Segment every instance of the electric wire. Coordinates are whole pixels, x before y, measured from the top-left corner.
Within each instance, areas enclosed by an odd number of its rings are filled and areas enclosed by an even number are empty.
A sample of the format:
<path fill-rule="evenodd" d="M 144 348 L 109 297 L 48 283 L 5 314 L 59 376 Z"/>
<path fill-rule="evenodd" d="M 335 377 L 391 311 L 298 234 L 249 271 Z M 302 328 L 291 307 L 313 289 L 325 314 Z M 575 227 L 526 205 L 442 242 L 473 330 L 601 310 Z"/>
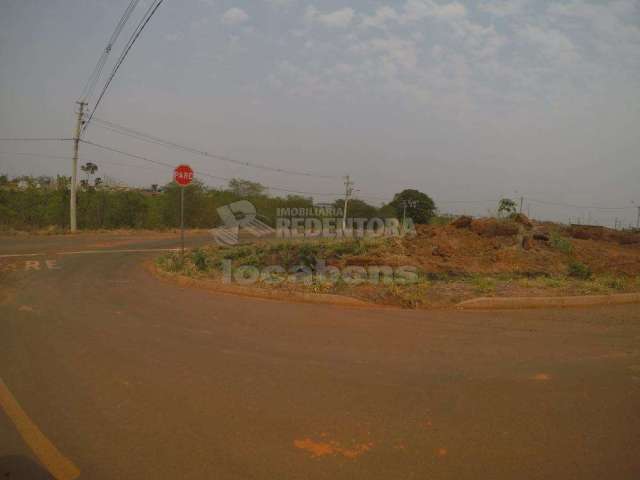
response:
<path fill-rule="evenodd" d="M 142 19 L 141 19 L 115 64 L 100 94 L 97 99 L 93 109 L 85 122 L 84 121 L 83 132 L 84 132 L 90 123 L 101 102 L 109 88 L 117 72 L 140 35 L 163 1 L 164 0 L 156 0 L 150 4 L 150 5 Z"/>
<path fill-rule="evenodd" d="M 0 155 L 5 156 L 17 155 L 22 156 L 37 158 L 57 159 L 64 160 L 72 160 L 72 157 L 46 154 L 42 154 L 29 152 L 8 152 L 0 151 Z M 81 161 L 86 162 L 90 161 L 97 164 L 102 164 L 125 167 L 128 168 L 147 168 L 147 166 L 139 165 L 135 165 L 102 160 L 89 160 L 85 158 L 82 158 Z M 163 165 L 157 167 L 168 168 L 173 168 Z"/>
<path fill-rule="evenodd" d="M 194 154 L 242 166 L 285 174 L 326 179 L 336 179 L 341 176 L 332 176 L 287 169 L 249 162 L 232 158 L 227 156 L 212 153 L 183 145 L 148 134 L 108 121 L 95 117 L 93 121 L 100 127 L 121 135 L 126 136 L 150 143 L 176 149 Z"/>
<path fill-rule="evenodd" d="M 128 152 L 85 140 L 81 140 L 82 143 L 89 145 L 108 151 L 144 161 L 168 167 L 174 170 L 175 166 L 171 164 Z M 267 188 L 271 190 L 294 194 L 318 196 L 339 196 L 344 194 L 342 193 L 329 193 L 311 192 L 295 190 L 277 186 L 263 185 Z M 218 180 L 229 181 L 233 180 L 235 178 L 223 177 L 200 170 L 196 170 L 198 174 L 204 177 Z"/>
<path fill-rule="evenodd" d="M 100 78 L 105 65 L 113 47 L 129 18 L 131 14 L 138 4 L 139 0 L 131 0 L 112 34 L 95 67 L 86 83 L 81 95 L 82 101 L 86 102 L 91 97 Z"/>
<path fill-rule="evenodd" d="M 529 202 L 553 206 L 558 206 L 576 208 L 584 209 L 601 210 L 617 210 L 636 209 L 636 206 L 615 207 L 597 206 L 593 206 L 579 205 L 569 204 L 558 202 L 553 202 L 527 198 L 525 197 L 524 199 Z"/>
<path fill-rule="evenodd" d="M 47 138 L 25 137 L 11 137 L 13 138 L 3 137 L 5 138 L 0 138 L 0 141 L 68 141 L 75 140 L 72 138 Z"/>

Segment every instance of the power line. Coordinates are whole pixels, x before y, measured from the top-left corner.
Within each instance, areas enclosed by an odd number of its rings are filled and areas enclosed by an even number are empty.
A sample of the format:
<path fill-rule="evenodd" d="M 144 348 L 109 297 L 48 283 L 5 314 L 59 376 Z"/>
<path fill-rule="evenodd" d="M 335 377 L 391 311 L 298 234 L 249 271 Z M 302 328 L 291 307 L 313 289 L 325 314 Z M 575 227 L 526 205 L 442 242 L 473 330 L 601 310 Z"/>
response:
<path fill-rule="evenodd" d="M 574 208 L 600 210 L 626 210 L 639 208 L 635 206 L 617 207 L 595 206 L 578 205 L 559 202 L 553 202 L 534 199 L 523 197 L 525 201 L 547 205 Z M 110 147 L 85 140 L 80 141 L 92 146 L 157 165 L 169 169 L 173 169 L 174 165 L 127 152 Z M 71 157 L 25 152 L 10 152 L 0 151 L 0 155 L 15 155 L 41 158 L 62 159 L 68 160 Z M 300 191 L 278 187 L 274 187 L 265 185 L 269 189 L 282 192 L 306 195 L 325 196 L 338 196 L 343 195 L 340 193 L 324 193 Z M 443 200 L 435 202 L 438 204 L 475 204 L 498 203 L 498 200 Z M 393 200 L 389 200 L 385 197 L 380 197 L 360 194 L 356 197 L 372 200 L 380 200 L 390 204 Z M 109 165 L 138 168 L 143 168 L 139 166 L 100 160 L 95 160 L 96 163 L 103 163 Z M 233 178 L 216 176 L 202 171 L 197 171 L 201 175 L 213 179 L 229 181 Z M 0 140 L 69 140 L 71 139 L 41 138 L 43 139 L 29 138 L 0 138 Z M 416 201 L 415 204 L 424 204 L 420 201 Z"/>
<path fill-rule="evenodd" d="M 86 140 L 81 140 L 81 142 L 101 149 L 133 158 L 163 166 L 173 169 L 174 165 L 135 154 L 134 154 Z M 310 192 L 294 190 L 276 186 L 264 185 L 267 188 L 271 190 L 294 194 L 317 196 L 337 196 L 342 195 L 339 193 L 328 193 Z M 219 180 L 230 181 L 235 179 L 233 178 L 218 176 L 199 170 L 195 172 L 204 177 Z"/>
<path fill-rule="evenodd" d="M 498 200 L 454 200 L 452 201 L 438 201 L 438 203 L 445 204 L 480 204 L 493 203 L 497 203 L 500 201 Z"/>
<path fill-rule="evenodd" d="M 65 160 L 70 160 L 72 157 L 55 155 L 21 152 L 6 152 L 0 151 L 0 155 L 17 155 L 38 158 L 58 159 Z M 83 157 L 82 161 L 86 162 L 90 161 L 101 165 L 103 164 L 116 166 L 120 166 L 128 168 L 147 168 L 146 166 L 138 165 L 134 165 L 109 161 L 101 160 L 89 160 Z M 167 168 L 174 168 L 170 166 L 160 165 L 158 167 Z"/>
<path fill-rule="evenodd" d="M 81 140 L 81 142 L 101 149 L 116 153 L 136 159 L 170 168 L 174 168 L 174 166 L 168 163 L 163 162 L 138 155 L 127 152 L 85 140 Z"/>
<path fill-rule="evenodd" d="M 633 206 L 619 207 L 592 206 L 576 205 L 557 202 L 552 202 L 533 199 L 527 198 L 524 199 L 530 202 L 547 205 L 568 207 L 575 208 L 585 209 L 602 210 L 619 210 L 634 209 L 637 208 Z"/>
<path fill-rule="evenodd" d="M 32 153 L 22 152 L 4 152 L 0 151 L 0 155 L 13 155 L 33 157 L 40 158 L 63 159 L 67 160 L 71 159 L 71 157 L 51 155 L 45 154 Z"/>
<path fill-rule="evenodd" d="M 97 118 L 94 118 L 94 122 L 100 127 L 114 132 L 118 134 L 126 136 L 150 143 L 164 146 L 169 148 L 173 148 L 194 154 L 242 166 L 286 174 L 327 179 L 336 179 L 340 177 L 286 169 L 244 161 L 212 153 L 183 145 L 132 129 L 115 123 Z"/>
<path fill-rule="evenodd" d="M 552 202 L 528 198 L 529 197 L 522 197 L 524 201 L 541 204 L 555 206 L 586 209 L 601 210 L 625 210 L 638 208 L 633 206 L 619 207 L 596 206 L 580 205 L 570 204 L 558 202 Z M 475 204 L 498 203 L 500 200 L 438 200 L 436 204 Z M 375 198 L 377 197 L 363 196 L 365 198 Z M 415 203 L 423 203 L 418 201 Z"/>
<path fill-rule="evenodd" d="M 26 137 L 16 137 L 12 138 L 0 138 L 0 141 L 67 141 L 74 140 L 71 138 L 46 138 Z"/>
<path fill-rule="evenodd" d="M 112 71 L 103 88 L 92 111 L 84 125 L 83 131 L 85 131 L 92 119 L 94 115 L 116 74 L 129 52 L 140 35 L 163 1 L 164 0 L 155 0 L 149 7 L 133 33 L 115 64 Z"/>
<path fill-rule="evenodd" d="M 86 102 L 92 94 L 101 76 L 102 72 L 112 48 L 133 11 L 140 0 L 131 0 L 111 36 L 108 41 L 107 45 L 98 60 L 98 61 L 84 87 L 81 97 Z"/>
<path fill-rule="evenodd" d="M 175 167 L 174 165 L 127 152 L 110 147 L 85 140 L 80 142 L 105 150 L 154 164 L 173 170 Z M 51 155 L 22 152 L 0 152 L 3 155 L 19 155 L 37 157 L 68 160 L 70 157 Z M 269 189 L 292 193 L 313 195 L 322 196 L 333 196 L 340 194 L 310 192 L 298 191 L 279 187 L 275 187 L 264 185 Z M 234 178 L 222 177 L 210 174 L 206 172 L 198 171 L 197 173 L 203 176 L 214 179 L 228 181 Z M 140 167 L 140 166 L 124 164 L 101 160 L 93 160 L 97 163 L 101 163 L 129 167 Z M 89 161 L 84 158 L 83 161 Z"/>

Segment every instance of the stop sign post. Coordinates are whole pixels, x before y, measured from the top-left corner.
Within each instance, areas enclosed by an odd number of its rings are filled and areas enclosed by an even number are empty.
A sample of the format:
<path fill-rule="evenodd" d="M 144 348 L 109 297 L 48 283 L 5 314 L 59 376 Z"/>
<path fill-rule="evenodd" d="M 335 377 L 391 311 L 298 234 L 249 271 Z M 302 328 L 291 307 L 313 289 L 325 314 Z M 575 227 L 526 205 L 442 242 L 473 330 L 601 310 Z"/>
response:
<path fill-rule="evenodd" d="M 185 187 L 192 183 L 194 177 L 194 173 L 190 166 L 185 164 L 181 164 L 174 169 L 174 180 L 181 187 L 181 247 L 182 257 L 184 257 L 184 191 Z"/>

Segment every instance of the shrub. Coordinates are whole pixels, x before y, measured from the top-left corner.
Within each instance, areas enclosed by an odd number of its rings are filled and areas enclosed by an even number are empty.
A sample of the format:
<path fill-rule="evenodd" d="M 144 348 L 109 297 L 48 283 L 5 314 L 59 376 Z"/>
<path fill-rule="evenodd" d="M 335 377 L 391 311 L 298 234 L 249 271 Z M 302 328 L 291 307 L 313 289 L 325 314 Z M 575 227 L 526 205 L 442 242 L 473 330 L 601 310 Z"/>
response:
<path fill-rule="evenodd" d="M 192 252 L 191 257 L 192 262 L 198 271 L 203 272 L 208 270 L 207 255 L 205 251 L 201 249 L 197 249 Z"/>
<path fill-rule="evenodd" d="M 299 253 L 299 259 L 301 264 L 308 268 L 315 269 L 317 262 L 316 253 L 317 255 L 317 246 L 308 243 L 300 244 Z"/>
<path fill-rule="evenodd" d="M 568 254 L 572 253 L 573 249 L 572 245 L 569 239 L 562 236 L 557 232 L 552 232 L 550 239 L 551 245 L 556 249 L 563 253 Z"/>
<path fill-rule="evenodd" d="M 331 253 L 338 257 L 345 255 L 364 255 L 367 251 L 367 247 L 364 241 L 357 239 L 355 240 L 350 240 L 327 242 L 326 245 L 327 253 L 331 254 Z"/>
<path fill-rule="evenodd" d="M 432 217 L 431 217 L 428 224 L 433 225 L 440 226 L 447 225 L 455 221 L 453 216 L 451 215 L 436 215 Z M 464 227 L 470 225 L 471 221 L 469 220 L 468 224 Z M 469 218 L 470 220 L 470 217 L 465 217 L 458 217 L 460 218 Z"/>
<path fill-rule="evenodd" d="M 494 293 L 496 288 L 496 283 L 495 279 L 489 277 L 475 276 L 471 280 L 476 292 L 481 294 L 485 294 Z"/>
<path fill-rule="evenodd" d="M 566 287 L 566 280 L 564 279 L 559 278 L 555 277 L 544 277 L 542 280 L 543 284 L 547 287 L 552 288 L 561 288 Z"/>
<path fill-rule="evenodd" d="M 571 277 L 586 280 L 588 280 L 592 275 L 591 269 L 586 265 L 578 261 L 573 261 L 569 262 L 568 271 L 568 275 Z"/>
<path fill-rule="evenodd" d="M 621 291 L 625 289 L 627 285 L 627 281 L 624 278 L 620 277 L 607 276 L 599 279 L 599 283 L 607 288 L 612 290 Z"/>
<path fill-rule="evenodd" d="M 180 271 L 184 268 L 184 263 L 181 258 L 179 254 L 174 253 L 170 253 L 160 257 L 156 259 L 156 265 L 161 269 L 170 272 L 176 273 Z"/>

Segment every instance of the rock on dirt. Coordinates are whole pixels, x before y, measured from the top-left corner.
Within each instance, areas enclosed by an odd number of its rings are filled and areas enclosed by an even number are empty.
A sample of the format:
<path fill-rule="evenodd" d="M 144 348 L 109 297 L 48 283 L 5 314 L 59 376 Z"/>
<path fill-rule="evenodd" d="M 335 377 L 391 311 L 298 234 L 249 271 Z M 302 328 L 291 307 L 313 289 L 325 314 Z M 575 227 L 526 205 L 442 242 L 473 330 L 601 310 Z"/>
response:
<path fill-rule="evenodd" d="M 451 226 L 452 225 L 457 228 L 469 228 L 471 225 L 473 221 L 472 217 L 468 216 L 461 216 L 451 222 Z"/>
<path fill-rule="evenodd" d="M 535 231 L 532 236 L 534 240 L 543 241 L 543 242 L 547 242 L 551 239 L 550 238 L 549 234 L 543 231 Z"/>
<path fill-rule="evenodd" d="M 626 231 L 608 230 L 606 238 L 611 241 L 616 242 L 621 245 L 625 245 L 640 244 L 640 232 Z"/>
<path fill-rule="evenodd" d="M 439 244 L 441 245 L 436 245 L 433 249 L 432 254 L 433 256 L 437 256 L 443 258 L 447 258 L 451 257 L 455 254 L 455 250 L 450 246 L 445 244 Z"/>
<path fill-rule="evenodd" d="M 520 231 L 519 225 L 513 221 L 509 220 L 499 220 L 492 218 L 485 218 L 483 219 L 474 220 L 471 225 L 471 230 L 481 236 L 489 238 L 493 237 L 510 236 L 516 236 Z"/>
<path fill-rule="evenodd" d="M 528 229 L 534 228 L 533 227 L 533 225 L 529 218 L 525 215 L 521 213 L 519 213 L 512 216 L 512 220 Z"/>
<path fill-rule="evenodd" d="M 603 240 L 605 236 L 605 228 L 600 226 L 586 226 L 572 225 L 569 230 L 569 233 L 572 238 L 584 240 Z"/>
<path fill-rule="evenodd" d="M 572 225 L 568 231 L 569 236 L 576 239 L 602 241 L 616 243 L 623 245 L 631 245 L 640 243 L 640 232 L 628 231 L 621 231 L 599 226 Z"/>

